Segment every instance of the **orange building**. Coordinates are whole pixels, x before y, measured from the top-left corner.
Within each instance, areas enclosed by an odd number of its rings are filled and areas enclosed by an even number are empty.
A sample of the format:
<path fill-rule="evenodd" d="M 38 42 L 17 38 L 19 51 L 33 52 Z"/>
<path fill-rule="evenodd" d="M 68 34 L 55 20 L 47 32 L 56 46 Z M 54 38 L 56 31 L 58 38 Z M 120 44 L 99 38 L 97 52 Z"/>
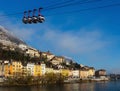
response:
<path fill-rule="evenodd" d="M 12 65 L 9 63 L 4 63 L 4 76 L 7 77 L 11 76 L 12 74 Z"/>

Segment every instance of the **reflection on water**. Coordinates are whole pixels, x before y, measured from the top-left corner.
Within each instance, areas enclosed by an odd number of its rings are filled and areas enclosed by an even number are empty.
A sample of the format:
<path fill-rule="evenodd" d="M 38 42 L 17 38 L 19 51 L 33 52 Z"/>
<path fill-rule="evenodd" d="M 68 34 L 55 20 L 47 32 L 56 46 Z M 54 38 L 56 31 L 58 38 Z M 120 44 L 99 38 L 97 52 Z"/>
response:
<path fill-rule="evenodd" d="M 111 82 L 97 82 L 85 83 L 81 83 L 77 84 L 79 83 L 71 84 L 57 85 L 42 86 L 23 86 L 17 87 L 19 86 L 13 87 L 0 87 L 0 91 L 120 91 L 120 81 L 113 81 Z"/>

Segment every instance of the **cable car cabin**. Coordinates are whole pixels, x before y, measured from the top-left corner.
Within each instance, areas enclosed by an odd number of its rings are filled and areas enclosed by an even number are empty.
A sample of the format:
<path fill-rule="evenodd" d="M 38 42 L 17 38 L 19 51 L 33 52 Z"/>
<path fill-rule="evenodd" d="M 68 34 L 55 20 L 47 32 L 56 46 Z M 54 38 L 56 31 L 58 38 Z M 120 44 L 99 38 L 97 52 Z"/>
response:
<path fill-rule="evenodd" d="M 38 17 L 38 22 L 43 23 L 45 20 L 44 16 L 40 15 Z"/>
<path fill-rule="evenodd" d="M 27 20 L 30 25 L 32 22 L 32 17 L 29 17 L 29 15 Z"/>
<path fill-rule="evenodd" d="M 24 24 L 27 24 L 28 22 L 27 17 L 23 17 L 23 19 L 22 20 Z"/>
<path fill-rule="evenodd" d="M 38 13 L 38 22 L 43 23 L 45 20 L 44 15 L 43 17 L 40 13 L 41 9 L 42 9 L 44 8 L 39 8 Z"/>
<path fill-rule="evenodd" d="M 27 20 L 30 25 L 32 22 L 32 17 L 30 17 L 30 13 L 33 11 L 29 10 L 28 12 L 28 16 Z"/>
<path fill-rule="evenodd" d="M 25 10 L 24 15 L 23 20 L 22 18 L 23 23 L 27 24 L 28 23 L 26 15 L 27 12 Z"/>
<path fill-rule="evenodd" d="M 37 23 L 38 20 L 36 16 L 33 16 L 32 18 L 32 22 L 35 23 Z"/>
<path fill-rule="evenodd" d="M 35 15 L 36 8 L 35 10 L 34 8 L 33 13 L 32 22 L 35 23 L 39 22 L 38 21 L 37 17 Z"/>

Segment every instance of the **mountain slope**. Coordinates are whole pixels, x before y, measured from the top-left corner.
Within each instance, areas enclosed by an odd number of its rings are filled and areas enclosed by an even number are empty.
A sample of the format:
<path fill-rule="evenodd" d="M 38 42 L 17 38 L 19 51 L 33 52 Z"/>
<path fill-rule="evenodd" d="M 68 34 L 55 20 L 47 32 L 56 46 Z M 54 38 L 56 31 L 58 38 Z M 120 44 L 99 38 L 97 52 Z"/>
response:
<path fill-rule="evenodd" d="M 4 43 L 5 42 L 13 43 L 18 45 L 21 44 L 25 44 L 25 42 L 24 42 L 13 35 L 9 32 L 8 31 L 8 30 L 1 26 L 0 27 L 0 42 Z"/>

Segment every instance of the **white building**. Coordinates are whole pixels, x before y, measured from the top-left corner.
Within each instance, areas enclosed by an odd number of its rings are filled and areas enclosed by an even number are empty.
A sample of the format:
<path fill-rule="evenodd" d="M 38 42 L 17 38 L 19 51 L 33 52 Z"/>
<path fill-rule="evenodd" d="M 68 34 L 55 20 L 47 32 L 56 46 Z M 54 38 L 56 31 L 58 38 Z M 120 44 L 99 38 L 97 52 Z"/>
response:
<path fill-rule="evenodd" d="M 51 62 L 53 63 L 51 64 L 58 65 L 64 62 L 64 57 L 60 56 L 55 56 L 52 60 Z"/>
<path fill-rule="evenodd" d="M 48 61 L 54 58 L 55 54 L 54 56 L 51 52 L 47 51 L 49 52 L 42 52 L 42 56 L 46 56 Z"/>
<path fill-rule="evenodd" d="M 41 71 L 42 69 L 41 73 L 43 76 L 46 72 L 46 65 L 42 63 L 41 66 Z"/>
<path fill-rule="evenodd" d="M 31 47 L 30 47 L 26 49 L 26 54 L 28 54 L 32 57 L 40 57 L 40 55 L 39 51 Z"/>
<path fill-rule="evenodd" d="M 34 65 L 36 64 L 32 63 L 28 63 L 27 66 L 27 70 L 30 74 L 32 77 L 34 74 Z"/>
<path fill-rule="evenodd" d="M 79 78 L 80 74 L 79 76 L 79 70 L 72 70 L 72 77 L 74 77 Z"/>

